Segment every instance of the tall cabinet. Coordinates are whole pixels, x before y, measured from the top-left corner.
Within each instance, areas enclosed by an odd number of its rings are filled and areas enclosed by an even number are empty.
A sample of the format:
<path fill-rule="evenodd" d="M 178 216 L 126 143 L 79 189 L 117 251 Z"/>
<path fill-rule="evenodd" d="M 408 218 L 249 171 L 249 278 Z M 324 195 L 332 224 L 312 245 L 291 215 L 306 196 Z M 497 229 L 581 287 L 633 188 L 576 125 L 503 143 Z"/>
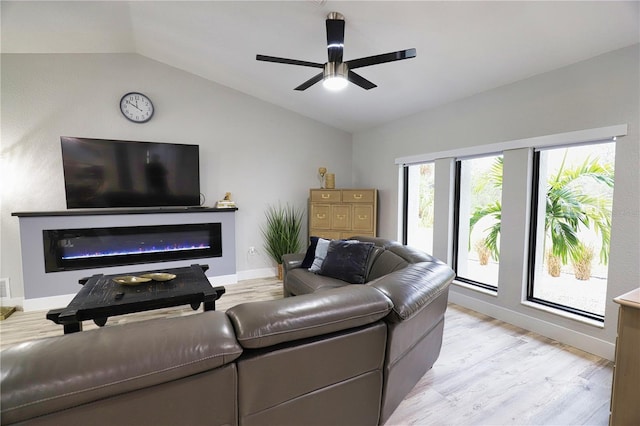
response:
<path fill-rule="evenodd" d="M 623 425 L 640 425 L 640 297 L 640 287 L 630 292 L 615 298 L 614 301 L 619 304 L 618 333 L 616 344 L 615 359 L 611 400 L 610 426 Z"/>
<path fill-rule="evenodd" d="M 311 189 L 309 200 L 309 236 L 316 236 L 328 239 L 336 239 L 347 238 L 355 235 L 372 236 L 377 236 L 377 189 Z"/>

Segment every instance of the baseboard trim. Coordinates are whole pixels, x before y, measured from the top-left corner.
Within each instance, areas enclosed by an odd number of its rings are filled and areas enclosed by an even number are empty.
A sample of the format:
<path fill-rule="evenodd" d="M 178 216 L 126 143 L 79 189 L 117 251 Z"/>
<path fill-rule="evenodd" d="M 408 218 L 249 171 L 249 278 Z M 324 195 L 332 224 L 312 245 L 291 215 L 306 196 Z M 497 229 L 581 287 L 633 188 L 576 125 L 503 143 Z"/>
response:
<path fill-rule="evenodd" d="M 238 277 L 240 281 L 252 279 L 268 278 L 277 276 L 277 268 L 274 267 L 270 268 L 266 268 L 247 270 L 238 272 Z"/>
<path fill-rule="evenodd" d="M 207 277 L 212 286 L 223 286 L 232 284 L 236 284 L 238 281 L 238 275 L 236 274 L 228 274 L 230 275 L 214 276 Z"/>
<path fill-rule="evenodd" d="M 544 336 L 612 361 L 614 360 L 615 350 L 614 344 L 559 325 L 530 316 L 493 304 L 459 293 L 453 291 L 448 294 L 450 302 L 476 311 L 500 320 L 537 333 Z"/>
<path fill-rule="evenodd" d="M 68 294 L 64 295 L 60 295 L 39 298 L 27 299 L 23 299 L 22 305 L 25 312 L 26 312 L 55 309 L 60 308 L 66 307 L 77 294 Z"/>

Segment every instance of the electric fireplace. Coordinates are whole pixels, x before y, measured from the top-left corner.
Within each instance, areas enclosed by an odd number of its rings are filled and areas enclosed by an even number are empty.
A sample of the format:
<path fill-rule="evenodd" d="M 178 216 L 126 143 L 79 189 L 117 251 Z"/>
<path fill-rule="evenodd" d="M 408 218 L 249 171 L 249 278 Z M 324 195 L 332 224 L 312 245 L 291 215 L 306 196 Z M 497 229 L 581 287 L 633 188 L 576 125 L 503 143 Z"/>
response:
<path fill-rule="evenodd" d="M 216 257 L 222 257 L 222 242 L 221 223 L 166 225 L 50 230 L 43 230 L 45 273 L 53 272 L 125 265 Z"/>

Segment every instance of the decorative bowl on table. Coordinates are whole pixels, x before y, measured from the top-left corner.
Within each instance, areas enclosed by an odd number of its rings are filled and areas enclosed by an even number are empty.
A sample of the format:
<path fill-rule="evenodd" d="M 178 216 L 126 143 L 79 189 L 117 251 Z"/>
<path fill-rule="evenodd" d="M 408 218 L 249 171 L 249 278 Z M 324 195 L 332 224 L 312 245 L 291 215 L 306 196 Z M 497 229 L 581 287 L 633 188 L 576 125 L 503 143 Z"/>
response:
<path fill-rule="evenodd" d="M 134 276 L 121 276 L 113 278 L 113 281 L 119 284 L 124 285 L 137 285 L 151 281 L 151 278 L 142 277 Z"/>
<path fill-rule="evenodd" d="M 146 274 L 140 275 L 140 277 L 145 278 L 151 279 L 155 281 L 168 281 L 173 279 L 176 278 L 176 274 L 164 273 L 148 273 Z"/>

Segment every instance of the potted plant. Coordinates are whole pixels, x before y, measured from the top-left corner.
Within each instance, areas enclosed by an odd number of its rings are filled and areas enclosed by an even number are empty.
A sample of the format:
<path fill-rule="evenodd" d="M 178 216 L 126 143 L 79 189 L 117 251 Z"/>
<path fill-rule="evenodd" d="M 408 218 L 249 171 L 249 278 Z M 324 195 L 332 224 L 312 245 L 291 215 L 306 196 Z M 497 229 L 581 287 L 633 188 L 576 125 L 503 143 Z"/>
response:
<path fill-rule="evenodd" d="M 301 248 L 300 235 L 303 214 L 301 210 L 295 208 L 288 205 L 269 206 L 265 212 L 266 222 L 261 228 L 264 239 L 264 247 L 269 256 L 278 264 L 278 279 L 282 281 L 282 256 L 286 254 L 299 252 Z"/>
<path fill-rule="evenodd" d="M 552 252 L 548 251 L 546 254 L 546 262 L 548 274 L 553 277 L 559 277 L 561 273 L 562 262 L 559 256 L 555 256 Z"/>
<path fill-rule="evenodd" d="M 488 264 L 491 254 L 491 250 L 487 247 L 486 238 L 481 239 L 476 241 L 475 245 L 475 249 L 479 259 L 479 264 L 484 266 Z"/>
<path fill-rule="evenodd" d="M 592 246 L 586 246 L 580 243 L 577 255 L 572 259 L 573 267 L 574 271 L 574 275 L 576 279 L 584 281 L 589 280 L 591 276 L 591 270 L 592 262 L 594 255 L 594 250 Z"/>

